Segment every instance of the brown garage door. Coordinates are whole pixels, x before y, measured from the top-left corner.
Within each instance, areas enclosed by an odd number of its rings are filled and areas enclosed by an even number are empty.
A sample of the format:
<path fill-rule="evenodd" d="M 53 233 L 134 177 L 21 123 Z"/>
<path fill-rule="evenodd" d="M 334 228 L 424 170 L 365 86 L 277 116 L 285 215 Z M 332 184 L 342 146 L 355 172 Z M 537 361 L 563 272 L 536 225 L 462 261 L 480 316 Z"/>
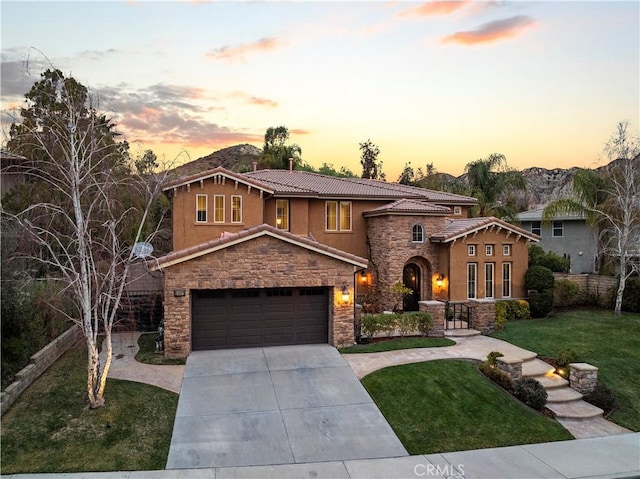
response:
<path fill-rule="evenodd" d="M 217 290 L 193 290 L 192 315 L 192 350 L 200 350 L 301 344 L 328 343 L 328 292 L 326 288 L 277 288 L 271 289 Z"/>

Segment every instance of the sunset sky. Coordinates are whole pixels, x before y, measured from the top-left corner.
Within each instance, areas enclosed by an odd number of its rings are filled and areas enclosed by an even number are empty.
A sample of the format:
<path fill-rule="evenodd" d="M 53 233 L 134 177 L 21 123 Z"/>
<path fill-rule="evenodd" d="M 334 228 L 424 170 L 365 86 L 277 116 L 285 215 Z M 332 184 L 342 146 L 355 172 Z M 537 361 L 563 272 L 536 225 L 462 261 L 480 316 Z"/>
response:
<path fill-rule="evenodd" d="M 466 163 L 496 153 L 505 154 L 512 168 L 594 166 L 602 162 L 602 148 L 620 120 L 628 120 L 636 132 L 640 124 L 640 2 L 577 1 L 529 2 L 434 1 L 419 3 L 401 1 L 315 2 L 169 2 L 153 1 L 13 2 L 1 1 L 1 87 L 4 133 L 8 111 L 23 104 L 23 96 L 49 63 L 99 93 L 102 109 L 112 112 L 134 155 L 150 147 L 160 158 L 181 163 L 242 142 L 262 147 L 265 129 L 283 124 L 292 132 L 291 141 L 301 145 L 304 160 L 317 168 L 324 162 L 361 172 L 359 144 L 369 139 L 379 146 L 387 180 L 395 181 L 407 161 L 416 169 L 432 162 L 439 171 L 460 175 Z"/>

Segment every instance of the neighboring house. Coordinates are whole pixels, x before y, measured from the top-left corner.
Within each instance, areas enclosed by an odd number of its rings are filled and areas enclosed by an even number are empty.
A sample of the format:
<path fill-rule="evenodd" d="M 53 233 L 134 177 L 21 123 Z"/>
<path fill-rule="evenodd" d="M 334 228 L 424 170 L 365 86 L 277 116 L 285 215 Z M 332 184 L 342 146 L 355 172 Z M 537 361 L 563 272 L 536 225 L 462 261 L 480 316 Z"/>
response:
<path fill-rule="evenodd" d="M 4 150 L 0 150 L 0 199 L 14 187 L 25 182 L 25 173 L 15 166 L 21 166 L 26 161 L 25 157 Z"/>
<path fill-rule="evenodd" d="M 163 190 L 172 199 L 174 252 L 159 258 L 153 268 L 164 271 L 164 310 L 166 354 L 174 356 L 186 356 L 191 350 L 305 343 L 330 343 L 338 347 L 354 343 L 354 311 L 356 301 L 369 301 L 375 311 L 391 310 L 399 304 L 391 289 L 394 283 L 402 282 L 414 291 L 404 302 L 404 310 L 419 310 L 419 302 L 437 299 L 460 302 L 526 297 L 523 278 L 527 265 L 529 241 L 537 241 L 537 236 L 495 218 L 467 218 L 467 209 L 478 202 L 470 197 L 366 179 L 331 177 L 303 171 L 261 170 L 240 174 L 219 168 L 170 182 Z"/>
<path fill-rule="evenodd" d="M 551 222 L 543 222 L 543 208 L 523 212 L 517 215 L 521 222 L 523 228 L 541 237 L 539 245 L 544 249 L 570 260 L 570 272 L 578 274 L 583 273 L 598 273 L 599 246 L 597 230 L 586 222 L 586 216 L 578 214 L 564 214 L 556 216 Z"/>

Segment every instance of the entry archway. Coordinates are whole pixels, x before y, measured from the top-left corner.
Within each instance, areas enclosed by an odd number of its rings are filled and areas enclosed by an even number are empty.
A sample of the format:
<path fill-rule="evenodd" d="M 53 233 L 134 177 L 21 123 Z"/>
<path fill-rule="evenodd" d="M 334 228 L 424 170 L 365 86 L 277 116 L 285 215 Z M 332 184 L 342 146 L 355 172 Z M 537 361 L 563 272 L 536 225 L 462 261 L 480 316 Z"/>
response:
<path fill-rule="evenodd" d="M 409 263 L 404 266 L 403 273 L 403 282 L 405 286 L 411 289 L 413 293 L 405 296 L 403 300 L 403 311 L 418 311 L 419 307 L 418 302 L 421 297 L 421 271 L 419 266 L 414 263 Z"/>

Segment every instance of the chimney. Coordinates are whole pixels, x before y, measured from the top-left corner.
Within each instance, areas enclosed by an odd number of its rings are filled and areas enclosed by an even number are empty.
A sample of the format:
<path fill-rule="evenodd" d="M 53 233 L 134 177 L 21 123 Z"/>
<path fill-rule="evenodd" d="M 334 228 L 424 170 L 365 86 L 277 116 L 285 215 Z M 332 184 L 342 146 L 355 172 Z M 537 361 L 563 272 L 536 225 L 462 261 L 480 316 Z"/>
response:
<path fill-rule="evenodd" d="M 257 170 L 257 166 L 258 162 L 256 161 L 254 161 L 252 162 L 253 166 L 253 172 L 256 172 Z"/>
<path fill-rule="evenodd" d="M 293 158 L 289 158 L 289 171 L 292 171 L 293 169 Z"/>

